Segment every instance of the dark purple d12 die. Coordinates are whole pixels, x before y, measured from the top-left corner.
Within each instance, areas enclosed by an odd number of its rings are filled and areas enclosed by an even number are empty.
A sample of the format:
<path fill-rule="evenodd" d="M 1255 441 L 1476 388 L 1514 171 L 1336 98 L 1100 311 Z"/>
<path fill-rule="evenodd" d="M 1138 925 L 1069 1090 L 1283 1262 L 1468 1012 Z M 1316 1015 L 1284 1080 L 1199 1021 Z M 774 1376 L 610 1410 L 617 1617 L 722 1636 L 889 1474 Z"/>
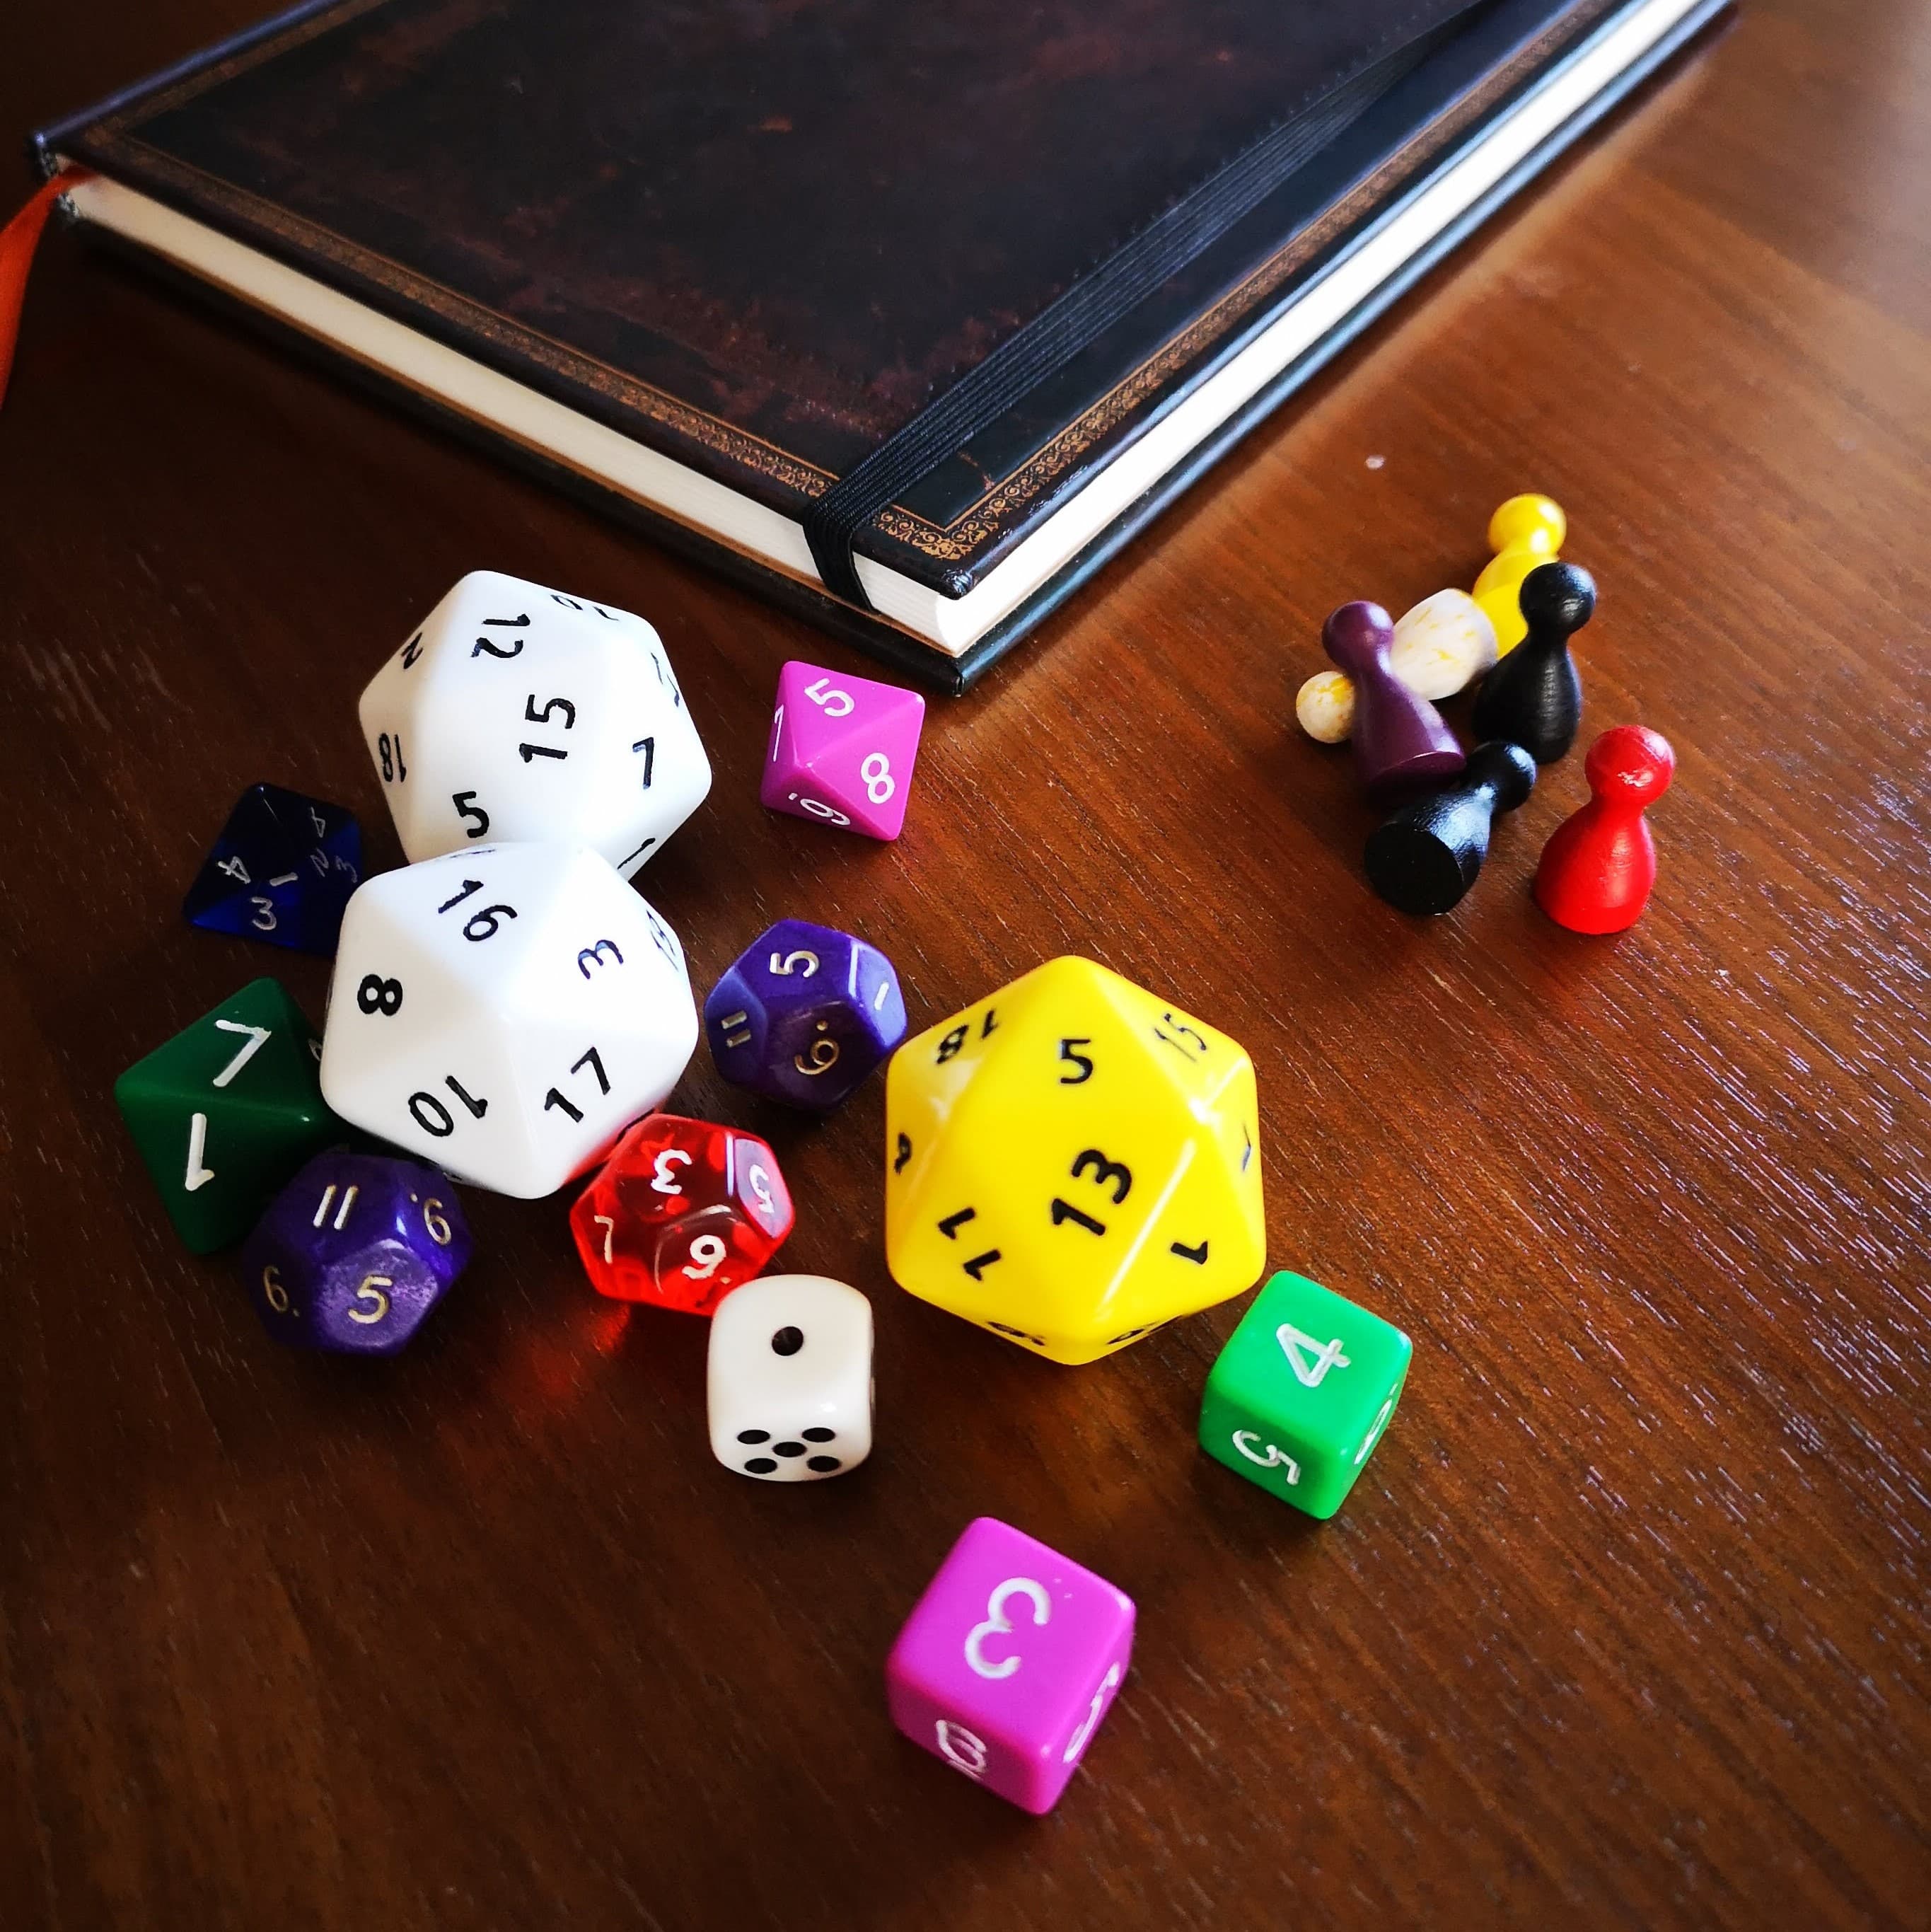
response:
<path fill-rule="evenodd" d="M 895 968 L 879 950 L 848 934 L 803 921 L 787 919 L 772 926 L 727 970 L 705 1003 L 706 1030 L 718 1071 L 734 1084 L 800 1108 L 823 1112 L 838 1106 L 887 1058 L 905 1036 L 907 1016 Z"/>
<path fill-rule="evenodd" d="M 400 1157 L 362 1154 L 337 1148 L 310 1160 L 272 1202 L 248 1240 L 241 1258 L 245 1280 L 265 1324 L 276 1338 L 292 1346 L 360 1354 L 391 1354 L 405 1345 L 470 1258 L 472 1243 L 453 1185 L 439 1169 Z"/>
<path fill-rule="evenodd" d="M 346 902 L 361 880 L 361 835 L 355 820 L 346 808 L 265 783 L 250 787 L 237 802 L 184 902 L 184 915 L 190 923 L 207 929 L 235 934 L 294 950 L 332 956 Z"/>

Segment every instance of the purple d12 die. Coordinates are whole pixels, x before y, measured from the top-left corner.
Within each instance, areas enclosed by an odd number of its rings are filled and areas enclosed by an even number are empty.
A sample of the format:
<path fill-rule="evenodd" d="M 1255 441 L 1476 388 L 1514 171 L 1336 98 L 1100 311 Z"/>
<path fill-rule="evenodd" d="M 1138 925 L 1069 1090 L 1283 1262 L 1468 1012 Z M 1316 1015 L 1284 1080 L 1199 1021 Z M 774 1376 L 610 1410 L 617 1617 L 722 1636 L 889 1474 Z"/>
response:
<path fill-rule="evenodd" d="M 193 926 L 256 939 L 289 949 L 332 956 L 346 902 L 361 881 L 361 840 L 357 822 L 346 808 L 265 783 L 250 787 L 235 806 L 184 902 L 184 916 Z"/>
<path fill-rule="evenodd" d="M 728 968 L 705 1002 L 704 1026 L 719 1072 L 734 1084 L 799 1107 L 823 1112 L 841 1103 L 895 1049 L 907 1034 L 907 1013 L 898 978 L 890 961 L 876 948 L 849 934 L 800 920 L 785 920 L 769 928 Z"/>
<path fill-rule="evenodd" d="M 1135 1614 L 1132 1601 L 1110 1582 L 996 1519 L 981 1517 L 971 1522 L 947 1556 L 898 1638 L 886 1664 L 887 1700 L 893 1722 L 908 1737 L 970 1778 L 1035 1814 L 1049 1811 L 1057 1801 L 1111 1703 L 1129 1666 Z"/>
<path fill-rule="evenodd" d="M 783 665 L 760 797 L 766 807 L 889 841 L 897 838 L 902 828 L 925 711 L 924 699 L 916 692 L 792 660 Z"/>
<path fill-rule="evenodd" d="M 471 1257 L 472 1240 L 453 1184 L 439 1169 L 405 1159 L 334 1149 L 310 1160 L 270 1204 L 244 1248 L 243 1273 L 265 1324 L 276 1338 L 292 1346 L 360 1354 L 391 1354 L 406 1344 Z"/>

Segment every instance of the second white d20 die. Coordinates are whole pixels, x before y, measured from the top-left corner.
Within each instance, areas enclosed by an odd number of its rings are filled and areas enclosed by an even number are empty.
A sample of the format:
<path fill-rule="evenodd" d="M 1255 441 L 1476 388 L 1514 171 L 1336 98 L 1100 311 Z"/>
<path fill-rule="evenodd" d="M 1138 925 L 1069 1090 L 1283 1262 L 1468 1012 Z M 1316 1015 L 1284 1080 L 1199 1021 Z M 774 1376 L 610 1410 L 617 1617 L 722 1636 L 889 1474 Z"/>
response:
<path fill-rule="evenodd" d="M 353 1124 L 481 1186 L 526 1198 L 551 1193 L 606 1153 L 627 1124 L 658 1106 L 680 1078 L 696 1046 L 698 1022 L 681 946 L 670 928 L 599 855 L 581 847 L 531 843 L 479 848 L 376 876 L 357 890 L 343 919 L 325 1031 L 319 1078 L 330 1106 Z"/>
<path fill-rule="evenodd" d="M 708 1356 L 707 1408 L 712 1452 L 725 1466 L 764 1480 L 810 1480 L 844 1473 L 867 1458 L 871 1447 L 873 1321 L 870 1303 L 858 1290 L 826 1277 L 792 1275 L 760 1277 L 727 1294 L 712 1317 Z"/>
<path fill-rule="evenodd" d="M 712 780 L 709 762 L 657 632 L 643 618 L 498 572 L 474 572 L 461 578 L 365 688 L 358 703 L 360 721 L 406 854 L 412 862 L 486 842 L 556 839 L 592 846 L 627 878 L 647 861 L 706 797 Z"/>

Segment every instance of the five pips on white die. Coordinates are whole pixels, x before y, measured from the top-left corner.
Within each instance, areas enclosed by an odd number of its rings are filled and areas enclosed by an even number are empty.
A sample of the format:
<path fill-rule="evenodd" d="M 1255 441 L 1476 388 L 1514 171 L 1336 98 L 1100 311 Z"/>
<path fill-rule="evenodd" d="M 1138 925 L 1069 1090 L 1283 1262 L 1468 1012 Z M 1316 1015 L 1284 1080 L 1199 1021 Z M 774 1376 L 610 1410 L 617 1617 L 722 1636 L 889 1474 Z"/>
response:
<path fill-rule="evenodd" d="M 843 1474 L 864 1462 L 871 1448 L 873 1320 L 869 1300 L 857 1290 L 835 1280 L 816 1276 L 787 1275 L 758 1278 L 727 1294 L 712 1317 L 708 1358 L 707 1403 L 712 1450 L 721 1463 L 742 1474 L 771 1481 L 813 1480 Z"/>

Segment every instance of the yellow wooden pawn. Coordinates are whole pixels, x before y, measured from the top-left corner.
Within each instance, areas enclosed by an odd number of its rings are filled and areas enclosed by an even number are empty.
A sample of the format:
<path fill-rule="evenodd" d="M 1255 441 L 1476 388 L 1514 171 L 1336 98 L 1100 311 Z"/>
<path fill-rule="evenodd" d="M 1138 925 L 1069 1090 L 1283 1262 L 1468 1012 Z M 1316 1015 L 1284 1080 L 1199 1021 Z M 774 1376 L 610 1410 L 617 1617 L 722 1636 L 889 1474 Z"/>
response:
<path fill-rule="evenodd" d="M 1521 585 L 1528 573 L 1541 564 L 1558 560 L 1567 535 L 1567 520 L 1562 508 L 1547 496 L 1525 493 L 1511 497 L 1495 509 L 1488 528 L 1487 541 L 1495 554 L 1475 581 L 1472 594 L 1489 616 L 1495 630 L 1498 655 L 1507 656 L 1527 634 L 1518 602 Z"/>

